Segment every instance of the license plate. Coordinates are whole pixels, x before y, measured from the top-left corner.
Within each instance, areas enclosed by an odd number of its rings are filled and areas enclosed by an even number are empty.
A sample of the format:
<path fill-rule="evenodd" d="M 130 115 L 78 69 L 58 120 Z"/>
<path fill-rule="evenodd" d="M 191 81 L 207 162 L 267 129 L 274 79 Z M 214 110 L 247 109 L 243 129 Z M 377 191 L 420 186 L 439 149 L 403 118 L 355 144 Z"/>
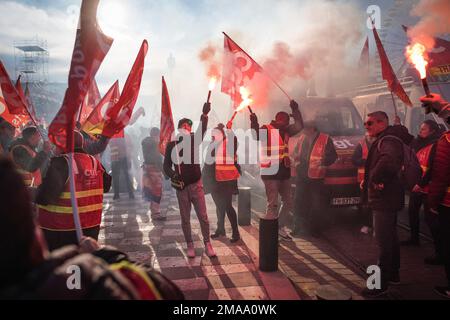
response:
<path fill-rule="evenodd" d="M 336 206 L 339 205 L 356 205 L 360 203 L 360 197 L 347 197 L 345 198 L 333 198 L 331 202 L 331 204 Z"/>

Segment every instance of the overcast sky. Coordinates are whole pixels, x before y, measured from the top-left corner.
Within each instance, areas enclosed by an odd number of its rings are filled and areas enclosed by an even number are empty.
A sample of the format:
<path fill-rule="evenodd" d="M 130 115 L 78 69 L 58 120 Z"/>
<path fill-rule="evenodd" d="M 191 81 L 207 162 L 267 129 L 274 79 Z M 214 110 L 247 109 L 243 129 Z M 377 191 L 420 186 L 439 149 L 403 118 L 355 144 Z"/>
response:
<path fill-rule="evenodd" d="M 204 66 L 198 59 L 198 52 L 209 42 L 221 47 L 223 42 L 222 31 L 226 31 L 257 60 L 263 60 L 270 55 L 274 43 L 280 41 L 287 43 L 294 48 L 300 50 L 304 39 L 310 38 L 317 32 L 323 36 L 322 24 L 331 17 L 317 9 L 332 3 L 338 10 L 330 14 L 335 24 L 346 26 L 346 30 L 352 33 L 352 39 L 345 43 L 346 57 L 342 61 L 350 62 L 357 59 L 367 33 L 364 22 L 366 9 L 369 3 L 379 4 L 382 10 L 387 10 L 394 1 L 339 1 L 311 0 L 307 1 L 269 0 L 163 0 L 101 0 L 98 13 L 99 23 L 105 34 L 114 38 L 114 43 L 96 77 L 102 95 L 117 78 L 123 85 L 143 39 L 147 39 L 150 46 L 138 105 L 144 105 L 148 111 L 147 117 L 159 112 L 162 74 L 166 76 L 176 119 L 187 113 L 191 117 L 198 117 L 207 93 L 207 80 Z M 81 0 L 24 0 L 10 1 L 0 0 L 0 10 L 2 14 L 0 21 L 0 59 L 4 61 L 10 74 L 14 76 L 13 41 L 30 39 L 36 36 L 47 41 L 50 54 L 50 82 L 66 82 Z M 213 94 L 213 103 L 218 110 L 224 110 L 219 114 L 220 121 L 226 121 L 229 99 L 217 89 Z M 166 61 L 171 53 L 175 58 L 176 66 L 170 75 Z M 335 30 L 326 30 L 328 41 L 333 41 Z"/>

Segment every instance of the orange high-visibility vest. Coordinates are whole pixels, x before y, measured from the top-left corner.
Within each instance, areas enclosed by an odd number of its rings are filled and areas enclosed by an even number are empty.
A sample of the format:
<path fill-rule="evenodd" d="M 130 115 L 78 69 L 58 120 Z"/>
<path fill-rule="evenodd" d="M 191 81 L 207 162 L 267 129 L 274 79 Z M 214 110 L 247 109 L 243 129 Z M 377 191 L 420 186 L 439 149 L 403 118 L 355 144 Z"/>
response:
<path fill-rule="evenodd" d="M 419 150 L 416 154 L 420 165 L 422 169 L 422 177 L 426 176 L 425 175 L 430 169 L 428 166 L 431 152 L 433 145 L 434 144 L 431 144 Z M 424 187 L 422 192 L 424 193 L 428 193 L 429 191 L 429 185 L 428 185 Z"/>
<path fill-rule="evenodd" d="M 75 161 L 73 170 L 74 172 L 76 195 L 81 225 L 83 229 L 95 227 L 101 224 L 103 197 L 103 174 L 104 170 L 99 161 L 90 155 L 75 152 L 74 157 Z M 41 228 L 54 231 L 71 231 L 75 230 L 71 201 L 71 197 L 69 179 L 67 179 L 64 190 L 56 202 L 48 205 L 38 205 L 38 220 Z M 64 155 L 65 161 L 70 161 L 67 155 Z"/>
<path fill-rule="evenodd" d="M 369 152 L 367 143 L 365 138 L 358 143 L 361 145 L 362 151 L 362 158 L 363 160 L 367 160 L 368 156 L 368 152 Z M 358 183 L 361 183 L 364 179 L 365 173 L 365 169 L 364 165 L 360 167 L 358 167 L 358 176 L 357 174 Z"/>
<path fill-rule="evenodd" d="M 237 180 L 240 176 L 240 175 L 235 165 L 236 156 L 234 154 L 234 149 L 233 151 L 233 155 L 230 154 L 227 149 L 227 139 L 223 139 L 216 150 L 215 161 L 215 175 L 217 181 L 228 181 Z"/>
<path fill-rule="evenodd" d="M 15 161 L 14 161 L 18 168 L 18 172 L 23 176 L 24 182 L 27 187 L 35 187 L 39 186 L 42 182 L 40 168 L 33 172 L 30 172 L 24 169 L 20 164 Z M 16 148 L 21 147 L 25 149 L 32 158 L 35 158 L 37 154 L 36 152 L 26 145 L 20 144 L 22 145 L 17 145 L 12 148 L 11 151 L 11 155 L 13 155 L 13 152 Z"/>
<path fill-rule="evenodd" d="M 326 146 L 328 142 L 329 135 L 322 133 L 321 132 L 315 142 L 310 154 L 309 159 L 308 177 L 311 179 L 321 179 L 325 178 L 327 168 L 322 165 L 325 156 Z M 300 137 L 298 144 L 298 153 L 297 158 L 301 160 L 302 147 L 306 136 L 303 133 Z"/>
<path fill-rule="evenodd" d="M 287 139 L 283 139 L 279 133 L 278 129 L 273 126 L 269 124 L 270 125 L 266 125 L 267 131 L 267 143 L 261 147 L 260 152 L 260 168 L 269 168 L 274 165 L 278 165 L 284 161 L 287 167 L 289 163 L 288 143 Z M 273 140 L 272 137 L 277 137 Z"/>

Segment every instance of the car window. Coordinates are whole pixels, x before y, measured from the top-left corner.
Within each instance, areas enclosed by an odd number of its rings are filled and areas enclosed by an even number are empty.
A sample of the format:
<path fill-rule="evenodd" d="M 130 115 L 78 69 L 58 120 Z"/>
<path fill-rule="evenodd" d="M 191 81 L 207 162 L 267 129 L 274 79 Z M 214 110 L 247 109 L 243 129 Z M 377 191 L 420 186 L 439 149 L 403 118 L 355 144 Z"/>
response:
<path fill-rule="evenodd" d="M 354 106 L 343 104 L 338 105 L 339 102 L 331 101 L 324 103 L 307 103 L 301 107 L 302 115 L 305 122 L 314 121 L 320 131 L 335 136 L 341 135 L 343 136 L 364 135 L 364 130 L 362 120 Z"/>

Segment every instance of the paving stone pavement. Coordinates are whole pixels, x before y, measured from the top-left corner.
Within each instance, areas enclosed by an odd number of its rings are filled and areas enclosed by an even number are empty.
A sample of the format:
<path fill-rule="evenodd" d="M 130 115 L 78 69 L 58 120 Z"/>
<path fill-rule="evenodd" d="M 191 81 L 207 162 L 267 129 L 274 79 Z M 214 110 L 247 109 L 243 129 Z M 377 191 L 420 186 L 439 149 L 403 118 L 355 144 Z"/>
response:
<path fill-rule="evenodd" d="M 152 222 L 148 210 L 148 204 L 138 195 L 134 201 L 124 198 L 113 202 L 111 194 L 105 194 L 103 219 L 99 239 L 100 244 L 112 245 L 127 253 L 135 261 L 148 264 L 160 271 L 177 284 L 183 292 L 188 300 L 218 299 L 223 300 L 265 300 L 269 298 L 260 276 L 243 240 L 232 245 L 226 237 L 216 240 L 212 240 L 212 244 L 215 249 L 218 258 L 209 259 L 205 253 L 199 224 L 195 213 L 192 209 L 191 222 L 196 255 L 194 259 L 187 258 L 185 252 L 186 246 L 182 232 L 176 195 L 172 190 L 164 193 L 161 205 L 162 213 L 167 216 L 167 220 L 163 222 Z M 215 229 L 216 224 L 215 207 L 209 195 L 207 201 L 211 230 Z M 227 234 L 231 236 L 230 224 L 226 224 Z"/>

